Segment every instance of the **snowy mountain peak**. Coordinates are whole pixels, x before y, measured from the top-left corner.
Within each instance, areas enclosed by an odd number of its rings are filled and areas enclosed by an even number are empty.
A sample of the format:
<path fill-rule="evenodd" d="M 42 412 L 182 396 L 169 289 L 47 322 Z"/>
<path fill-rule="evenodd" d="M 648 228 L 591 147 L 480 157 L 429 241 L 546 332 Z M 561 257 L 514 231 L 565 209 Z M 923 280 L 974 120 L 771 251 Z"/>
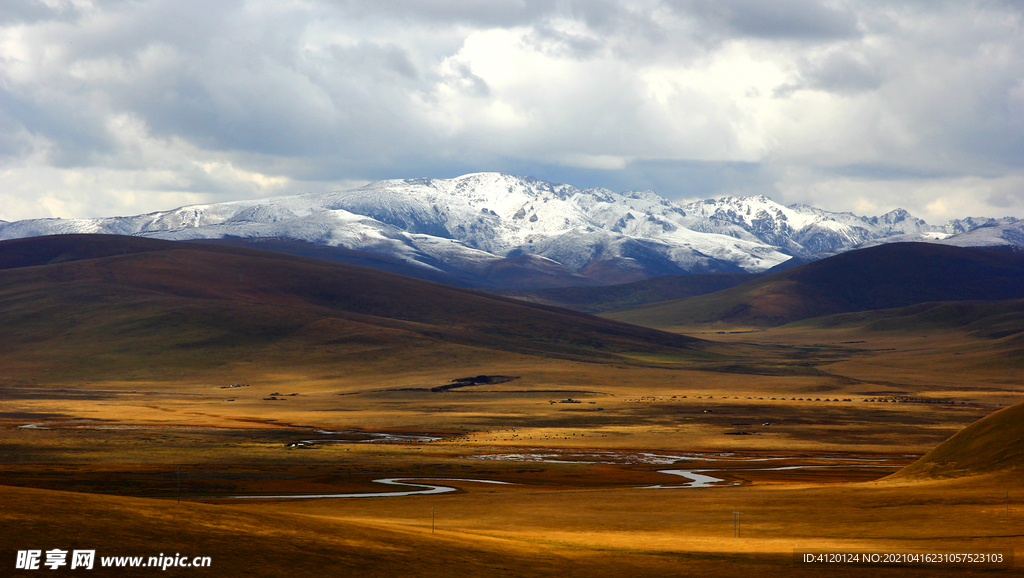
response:
<path fill-rule="evenodd" d="M 1009 225 L 1019 221 L 1013 217 L 1005 217 L 999 219 L 980 217 L 966 217 L 968 218 L 948 221 L 944 228 L 946 233 L 953 234 L 966 233 L 982 227 L 995 227 L 1001 225 Z"/>
<path fill-rule="evenodd" d="M 174 239 L 251 238 L 283 238 L 384 254 L 424 268 L 477 279 L 509 259 L 534 271 L 563 267 L 567 276 L 599 282 L 621 282 L 650 276 L 691 272 L 764 271 L 794 256 L 840 251 L 865 243 L 927 238 L 936 239 L 985 227 L 1003 227 L 993 234 L 1009 244 L 1019 232 L 1013 219 L 963 219 L 936 228 L 898 208 L 876 218 L 831 212 L 804 205 L 784 206 L 764 196 L 726 197 L 680 205 L 649 191 L 614 192 L 603 188 L 585 189 L 502 173 L 484 172 L 447 179 L 420 178 L 377 181 L 352 190 L 193 206 L 138 216 L 97 219 L 45 219 L 0 223 L 0 239 L 64 233 L 109 233 Z"/>
<path fill-rule="evenodd" d="M 880 219 L 887 222 L 900 222 L 912 217 L 909 212 L 902 208 L 898 208 L 882 215 Z"/>

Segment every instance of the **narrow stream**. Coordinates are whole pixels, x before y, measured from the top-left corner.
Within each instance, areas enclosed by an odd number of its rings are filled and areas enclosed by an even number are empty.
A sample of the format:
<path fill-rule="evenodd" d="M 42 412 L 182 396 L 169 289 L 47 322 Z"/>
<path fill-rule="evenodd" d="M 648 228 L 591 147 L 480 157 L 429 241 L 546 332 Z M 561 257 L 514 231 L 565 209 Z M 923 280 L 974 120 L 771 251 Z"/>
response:
<path fill-rule="evenodd" d="M 374 482 L 386 485 L 410 487 L 415 489 L 403 491 L 345 493 L 331 494 L 271 495 L 229 496 L 235 499 L 314 499 L 337 498 L 371 498 L 437 494 L 455 492 L 458 488 L 439 484 L 423 483 L 425 481 L 439 481 L 513 485 L 513 483 L 492 480 L 459 478 L 417 478 L 385 478 L 372 480 Z M 866 464 L 826 464 L 747 468 L 666 469 L 657 471 L 661 473 L 683 477 L 691 481 L 680 485 L 668 485 L 664 484 L 640 487 L 639 489 L 679 489 L 725 487 L 739 485 L 739 483 L 721 484 L 726 480 L 705 474 L 705 472 L 777 471 L 786 470 L 838 468 L 886 468 L 899 469 L 898 465 Z M 543 454 L 524 459 L 517 455 L 521 461 L 550 461 L 561 462 L 561 460 L 550 460 L 551 455 Z M 708 459 L 696 456 L 670 456 L 679 460 Z M 748 462 L 768 461 L 782 458 L 760 458 L 741 461 Z M 604 461 L 574 462 L 575 463 L 610 463 Z M 497 455 L 494 459 L 510 459 L 505 455 Z"/>
<path fill-rule="evenodd" d="M 683 485 L 665 485 L 645 486 L 640 489 L 668 489 L 691 488 L 724 487 L 716 483 L 725 481 L 725 480 L 702 474 L 698 472 L 731 472 L 754 471 L 776 471 L 806 469 L 844 468 L 884 468 L 897 469 L 901 466 L 889 465 L 865 464 L 848 465 L 844 464 L 833 465 L 803 465 L 757 468 L 726 468 L 691 470 L 658 470 L 659 473 L 682 476 L 693 481 Z M 729 485 L 739 485 L 737 482 Z"/>
<path fill-rule="evenodd" d="M 359 498 L 390 497 L 447 493 L 457 491 L 457 488 L 448 486 L 419 483 L 410 483 L 409 480 L 419 480 L 442 481 L 513 485 L 512 483 L 491 480 L 448 478 L 385 478 L 373 480 L 372 482 L 389 485 L 414 487 L 425 489 L 404 491 L 382 492 L 369 492 L 334 494 L 296 495 L 264 495 L 242 496 L 229 496 L 235 499 L 299 499 L 322 498 Z"/>
<path fill-rule="evenodd" d="M 725 481 L 722 479 L 697 473 L 699 471 L 711 471 L 709 470 L 659 470 L 659 473 L 682 476 L 693 481 L 683 485 L 659 485 L 642 487 L 641 489 L 665 489 L 718 487 L 712 484 Z"/>

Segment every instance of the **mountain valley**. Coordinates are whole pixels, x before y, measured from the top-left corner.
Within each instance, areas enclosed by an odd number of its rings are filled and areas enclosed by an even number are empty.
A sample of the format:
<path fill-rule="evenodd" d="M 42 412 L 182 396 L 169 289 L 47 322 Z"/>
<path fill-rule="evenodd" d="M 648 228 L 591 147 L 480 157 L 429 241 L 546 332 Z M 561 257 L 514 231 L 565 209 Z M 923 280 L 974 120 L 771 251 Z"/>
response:
<path fill-rule="evenodd" d="M 252 576 L 360 575 L 617 576 L 819 576 L 823 568 L 799 561 L 794 552 L 974 552 L 999 563 L 832 567 L 836 576 L 988 576 L 1020 573 L 1012 552 L 1020 543 L 1023 447 L 1014 421 L 1024 406 L 1021 258 L 1017 253 L 916 243 L 884 244 L 762 274 L 739 272 L 653 278 L 620 285 L 563 287 L 496 295 L 462 287 L 398 274 L 411 264 L 396 258 L 284 239 L 264 239 L 271 251 L 225 239 L 210 243 L 100 234 L 71 234 L 0 241 L 0 473 L 2 554 L 8 561 L 29 548 L 95 549 L 98 556 L 210 556 L 212 568 L 189 568 L 188 575 L 222 576 L 242 567 Z M 371 260 L 395 270 L 360 266 Z M 98 576 L 129 572 L 97 568 Z"/>

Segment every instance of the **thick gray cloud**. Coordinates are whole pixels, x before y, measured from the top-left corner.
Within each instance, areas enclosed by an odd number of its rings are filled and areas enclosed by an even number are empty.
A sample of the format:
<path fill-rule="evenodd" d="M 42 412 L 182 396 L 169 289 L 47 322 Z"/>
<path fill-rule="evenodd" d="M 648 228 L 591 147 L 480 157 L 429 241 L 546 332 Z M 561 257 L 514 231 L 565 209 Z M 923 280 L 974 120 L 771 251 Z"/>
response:
<path fill-rule="evenodd" d="M 6 26 L 56 20 L 72 20 L 80 16 L 80 11 L 72 4 L 48 4 L 34 0 L 5 0 L 4 4 L 0 11 L 0 25 Z"/>
<path fill-rule="evenodd" d="M 769 3 L 756 0 L 677 0 L 673 3 L 683 12 L 691 14 L 709 24 L 725 28 L 736 34 L 769 39 L 790 39 L 813 41 L 843 40 L 860 36 L 857 13 L 848 3 L 840 4 L 818 0 L 775 0 Z"/>
<path fill-rule="evenodd" d="M 875 90 L 881 87 L 886 75 L 884 61 L 877 61 L 868 56 L 842 49 L 829 51 L 814 58 L 803 58 L 798 63 L 798 79 L 795 83 L 780 85 L 774 92 L 775 96 L 788 97 L 798 90 L 806 89 L 846 95 Z"/>
<path fill-rule="evenodd" d="M 680 200 L 731 194 L 766 194 L 784 202 L 806 202 L 837 210 L 880 213 L 901 205 L 931 221 L 972 214 L 1024 216 L 1024 16 L 1019 2 L 918 2 L 791 0 L 768 3 L 751 0 L 401 0 L 282 3 L 235 0 L 41 1 L 17 0 L 0 7 L 0 219 L 127 214 L 190 203 L 337 189 L 380 178 L 447 177 L 471 171 L 500 170 L 586 186 L 655 190 Z"/>

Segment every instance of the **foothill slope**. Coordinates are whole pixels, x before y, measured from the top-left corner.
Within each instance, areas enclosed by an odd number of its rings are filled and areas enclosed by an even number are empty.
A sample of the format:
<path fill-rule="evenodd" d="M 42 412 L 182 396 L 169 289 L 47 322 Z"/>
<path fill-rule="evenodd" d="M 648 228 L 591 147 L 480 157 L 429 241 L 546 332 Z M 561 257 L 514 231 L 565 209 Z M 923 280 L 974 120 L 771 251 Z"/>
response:
<path fill-rule="evenodd" d="M 606 314 L 607 318 L 663 329 L 712 324 L 737 327 L 772 327 L 826 315 L 902 307 L 928 302 L 959 301 L 994 301 L 1024 298 L 1024 254 L 918 243 L 895 243 L 850 252 L 764 276 L 728 289 L 705 295 L 651 304 Z"/>
<path fill-rule="evenodd" d="M 348 362 L 367 363 L 379 353 L 412 357 L 432 355 L 445 348 L 462 348 L 464 353 L 486 356 L 488 351 L 592 361 L 629 361 L 622 355 L 635 352 L 703 358 L 710 344 L 698 339 L 651 330 L 572 311 L 498 297 L 367 268 L 238 247 L 211 246 L 115 236 L 71 235 L 0 242 L 0 334 L 6 346 L 0 356 L 26 374 L 33 367 L 55 376 L 171 371 L 184 366 L 208 369 L 244 359 L 274 360 L 289 365 Z"/>
<path fill-rule="evenodd" d="M 944 478 L 999 473 L 1020 473 L 1024 466 L 1024 404 L 1017 404 L 989 415 L 968 426 L 926 454 L 916 462 L 893 475 L 893 479 Z"/>

